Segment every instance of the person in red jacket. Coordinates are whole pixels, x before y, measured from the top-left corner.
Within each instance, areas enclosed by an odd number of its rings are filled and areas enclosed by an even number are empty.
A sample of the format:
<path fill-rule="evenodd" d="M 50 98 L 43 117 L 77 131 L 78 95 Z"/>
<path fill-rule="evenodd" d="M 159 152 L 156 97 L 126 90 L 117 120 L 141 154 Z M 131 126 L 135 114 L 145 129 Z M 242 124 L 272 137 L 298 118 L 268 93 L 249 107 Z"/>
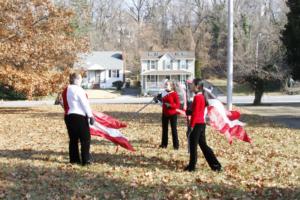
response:
<path fill-rule="evenodd" d="M 192 89 L 195 94 L 191 109 L 188 109 L 186 114 L 191 115 L 191 119 L 190 124 L 191 131 L 188 138 L 189 142 L 190 159 L 189 164 L 185 167 L 184 171 L 195 171 L 197 160 L 197 145 L 198 143 L 210 167 L 214 171 L 221 171 L 221 164 L 220 164 L 211 148 L 207 145 L 205 135 L 205 130 L 206 126 L 205 121 L 205 109 L 207 104 L 208 104 L 206 99 L 203 93 L 203 83 L 201 79 L 194 79 L 192 85 Z"/>
<path fill-rule="evenodd" d="M 167 148 L 168 142 L 168 127 L 169 121 L 170 121 L 172 133 L 173 144 L 173 148 L 177 150 L 179 148 L 179 144 L 177 130 L 177 111 L 175 110 L 179 109 L 180 105 L 180 101 L 177 93 L 175 90 L 175 86 L 174 82 L 168 80 L 165 84 L 165 90 L 162 94 L 162 141 L 160 147 L 161 148 Z"/>

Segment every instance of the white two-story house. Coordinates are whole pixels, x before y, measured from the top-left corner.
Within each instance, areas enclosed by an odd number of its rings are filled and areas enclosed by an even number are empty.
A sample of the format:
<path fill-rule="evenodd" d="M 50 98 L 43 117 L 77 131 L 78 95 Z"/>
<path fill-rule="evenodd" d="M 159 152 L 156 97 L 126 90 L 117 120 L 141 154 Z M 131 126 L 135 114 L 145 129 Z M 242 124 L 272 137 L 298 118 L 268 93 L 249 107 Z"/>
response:
<path fill-rule="evenodd" d="M 163 88 L 164 80 L 168 79 L 181 82 L 182 83 L 189 79 L 193 79 L 195 71 L 195 56 L 194 52 L 184 51 L 179 51 L 175 52 L 144 52 L 141 56 L 141 77 L 142 93 L 145 94 L 150 93 L 154 93 L 158 91 Z"/>

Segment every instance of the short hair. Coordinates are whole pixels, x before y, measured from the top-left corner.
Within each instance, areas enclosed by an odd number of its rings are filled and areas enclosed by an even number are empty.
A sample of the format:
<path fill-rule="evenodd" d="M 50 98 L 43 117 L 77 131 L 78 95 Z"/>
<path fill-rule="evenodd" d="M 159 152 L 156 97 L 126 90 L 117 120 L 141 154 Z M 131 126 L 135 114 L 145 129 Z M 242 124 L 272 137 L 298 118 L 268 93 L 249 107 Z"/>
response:
<path fill-rule="evenodd" d="M 77 72 L 70 74 L 69 78 L 69 82 L 70 84 L 74 84 L 76 79 L 79 79 L 81 75 L 79 74 L 81 73 L 75 73 Z"/>
<path fill-rule="evenodd" d="M 203 88 L 204 82 L 203 84 L 203 80 L 199 78 L 195 78 L 193 81 L 193 83 L 198 89 L 199 87 Z"/>

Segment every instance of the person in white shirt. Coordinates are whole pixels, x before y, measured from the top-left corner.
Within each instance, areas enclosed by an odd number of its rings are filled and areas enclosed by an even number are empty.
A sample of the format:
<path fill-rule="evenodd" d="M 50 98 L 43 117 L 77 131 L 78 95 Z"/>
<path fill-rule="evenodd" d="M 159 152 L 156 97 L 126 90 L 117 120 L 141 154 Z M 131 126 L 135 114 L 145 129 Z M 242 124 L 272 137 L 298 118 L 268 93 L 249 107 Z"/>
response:
<path fill-rule="evenodd" d="M 89 124 L 93 125 L 94 121 L 93 115 L 89 104 L 87 96 L 85 92 L 81 87 L 82 78 L 80 74 L 76 73 L 70 74 L 70 84 L 66 87 L 62 93 L 62 97 L 65 114 L 65 123 L 67 128 L 70 141 L 69 142 L 69 151 L 70 163 L 73 163 L 85 165 L 91 164 L 90 151 L 90 142 L 91 138 L 89 128 Z M 80 161 L 78 142 L 80 141 L 81 147 L 81 159 Z"/>

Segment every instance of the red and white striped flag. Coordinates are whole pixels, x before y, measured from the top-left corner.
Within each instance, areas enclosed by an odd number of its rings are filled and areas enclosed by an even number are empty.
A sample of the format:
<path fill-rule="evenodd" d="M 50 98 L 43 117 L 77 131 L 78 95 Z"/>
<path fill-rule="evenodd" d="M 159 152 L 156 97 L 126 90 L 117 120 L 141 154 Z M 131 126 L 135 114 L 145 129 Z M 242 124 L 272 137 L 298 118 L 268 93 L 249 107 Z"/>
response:
<path fill-rule="evenodd" d="M 222 102 L 216 99 L 209 99 L 209 105 L 207 111 L 207 112 L 209 119 L 209 123 L 212 127 L 220 132 L 220 133 L 225 135 L 229 141 L 230 145 L 231 144 L 234 137 L 240 140 L 251 143 L 251 141 L 243 127 L 245 124 L 239 121 L 238 118 L 240 117 L 240 113 L 236 111 L 232 111 L 230 112 L 226 111 Z"/>
<path fill-rule="evenodd" d="M 117 145 L 119 145 L 124 148 L 129 150 L 130 151 L 135 151 L 131 144 L 130 144 L 128 140 L 118 129 L 123 128 L 128 126 L 124 123 L 114 118 L 103 113 L 97 112 L 93 112 L 93 113 L 95 120 L 94 124 L 90 126 L 90 131 L 91 135 L 98 136 L 102 137 L 112 142 Z"/>

